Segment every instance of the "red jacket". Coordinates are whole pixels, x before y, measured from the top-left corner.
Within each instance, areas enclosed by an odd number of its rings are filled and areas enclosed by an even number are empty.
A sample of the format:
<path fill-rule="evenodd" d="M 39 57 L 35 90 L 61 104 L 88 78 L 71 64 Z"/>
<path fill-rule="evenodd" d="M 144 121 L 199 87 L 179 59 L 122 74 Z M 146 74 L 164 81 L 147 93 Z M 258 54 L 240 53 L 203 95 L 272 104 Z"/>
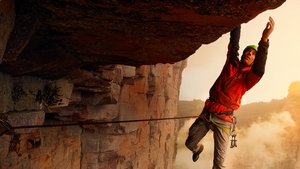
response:
<path fill-rule="evenodd" d="M 253 65 L 248 67 L 243 67 L 240 62 L 238 55 L 240 32 L 240 26 L 231 32 L 230 42 L 228 46 L 228 50 L 226 62 L 223 68 L 221 73 L 210 90 L 209 95 L 209 99 L 206 100 L 205 105 L 205 109 L 210 112 L 215 114 L 218 118 L 224 120 L 228 122 L 232 122 L 233 118 L 233 114 L 224 114 L 224 112 L 231 112 L 238 109 L 240 107 L 242 96 L 250 89 L 260 80 L 264 73 L 267 54 L 269 43 L 264 42 L 260 41 L 258 49 Z"/>

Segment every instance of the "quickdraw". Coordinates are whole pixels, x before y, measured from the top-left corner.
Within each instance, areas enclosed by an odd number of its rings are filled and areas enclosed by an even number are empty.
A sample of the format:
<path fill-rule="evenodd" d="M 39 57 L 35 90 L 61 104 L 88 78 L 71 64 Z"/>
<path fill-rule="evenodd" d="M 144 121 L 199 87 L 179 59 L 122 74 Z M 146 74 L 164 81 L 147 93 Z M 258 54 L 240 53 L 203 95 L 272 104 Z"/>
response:
<path fill-rule="evenodd" d="M 231 141 L 231 145 L 230 148 L 238 147 L 237 146 L 237 142 L 235 130 L 234 133 L 230 136 L 232 137 Z"/>
<path fill-rule="evenodd" d="M 238 147 L 237 146 L 237 138 L 236 140 L 237 134 L 235 130 L 235 127 L 237 122 L 235 116 L 233 118 L 233 125 L 231 135 L 231 144 L 230 148 Z"/>

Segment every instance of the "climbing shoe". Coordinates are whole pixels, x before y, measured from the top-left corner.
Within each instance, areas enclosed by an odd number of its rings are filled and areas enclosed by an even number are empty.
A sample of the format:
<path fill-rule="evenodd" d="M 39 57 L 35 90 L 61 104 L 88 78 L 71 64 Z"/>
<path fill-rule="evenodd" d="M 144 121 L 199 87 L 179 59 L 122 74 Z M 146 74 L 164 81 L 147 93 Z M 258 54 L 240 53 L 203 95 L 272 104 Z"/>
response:
<path fill-rule="evenodd" d="M 192 159 L 195 163 L 199 158 L 199 156 L 202 151 L 203 151 L 204 147 L 202 144 L 201 144 L 198 151 L 193 153 Z"/>

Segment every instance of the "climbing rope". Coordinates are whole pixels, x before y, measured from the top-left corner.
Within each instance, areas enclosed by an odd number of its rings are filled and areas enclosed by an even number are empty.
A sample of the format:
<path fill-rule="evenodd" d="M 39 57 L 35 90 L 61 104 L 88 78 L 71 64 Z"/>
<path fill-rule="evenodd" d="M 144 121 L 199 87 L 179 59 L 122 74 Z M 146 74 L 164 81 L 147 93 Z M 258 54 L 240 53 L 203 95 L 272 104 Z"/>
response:
<path fill-rule="evenodd" d="M 5 126 L 7 131 L 12 130 L 18 129 L 35 128 L 46 128 L 55 127 L 70 126 L 74 126 L 93 125 L 107 124 L 120 123 L 129 123 L 140 122 L 155 121 L 174 120 L 181 119 L 196 118 L 199 116 L 183 116 L 179 117 L 171 117 L 161 118 L 143 119 L 139 119 L 133 120 L 135 119 L 129 120 L 110 121 L 81 121 L 73 123 L 65 123 L 51 124 L 33 125 L 14 126 L 9 126 L 9 128 L 6 127 L 7 125 L 8 124 L 4 119 L 0 120 L 0 124 L 3 126 L 1 127 Z M 5 133 L 4 131 L 0 136 Z"/>
<path fill-rule="evenodd" d="M 14 131 L 15 129 L 42 128 L 59 127 L 66 126 L 70 126 L 97 125 L 104 124 L 123 123 L 131 123 L 138 122 L 157 121 L 170 120 L 185 119 L 192 118 L 196 118 L 199 116 L 183 116 L 181 117 L 171 117 L 163 118 L 143 119 L 131 120 L 111 121 L 89 121 L 70 123 L 47 124 L 39 125 L 32 125 L 16 126 L 12 126 L 8 123 L 6 118 L 1 117 L 0 120 L 0 137 L 4 134 L 9 133 L 12 137 L 10 143 L 9 150 L 16 152 L 19 156 L 20 152 L 19 146 L 20 144 L 20 134 Z"/>

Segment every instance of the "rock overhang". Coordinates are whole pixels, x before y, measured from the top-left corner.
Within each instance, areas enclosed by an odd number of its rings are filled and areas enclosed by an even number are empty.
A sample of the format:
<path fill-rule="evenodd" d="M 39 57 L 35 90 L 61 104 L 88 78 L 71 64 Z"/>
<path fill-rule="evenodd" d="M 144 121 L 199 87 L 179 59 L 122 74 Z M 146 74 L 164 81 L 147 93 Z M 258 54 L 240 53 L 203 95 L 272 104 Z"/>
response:
<path fill-rule="evenodd" d="M 158 0 L 148 1 L 76 1 L 72 0 L 48 1 L 29 0 L 29 1 L 16 0 L 2 2 L 0 10 L 2 18 L 0 33 L 4 36 L 0 47 L 3 51 L 0 67 L 1 71 L 15 75 L 37 75 L 45 77 L 62 77 L 80 69 L 92 69 L 100 65 L 119 64 L 139 66 L 160 63 L 172 63 L 186 59 L 196 51 L 201 45 L 213 42 L 239 24 L 248 22 L 261 12 L 279 7 L 286 0 L 258 0 L 236 1 L 203 0 L 187 1 L 162 1 Z"/>

